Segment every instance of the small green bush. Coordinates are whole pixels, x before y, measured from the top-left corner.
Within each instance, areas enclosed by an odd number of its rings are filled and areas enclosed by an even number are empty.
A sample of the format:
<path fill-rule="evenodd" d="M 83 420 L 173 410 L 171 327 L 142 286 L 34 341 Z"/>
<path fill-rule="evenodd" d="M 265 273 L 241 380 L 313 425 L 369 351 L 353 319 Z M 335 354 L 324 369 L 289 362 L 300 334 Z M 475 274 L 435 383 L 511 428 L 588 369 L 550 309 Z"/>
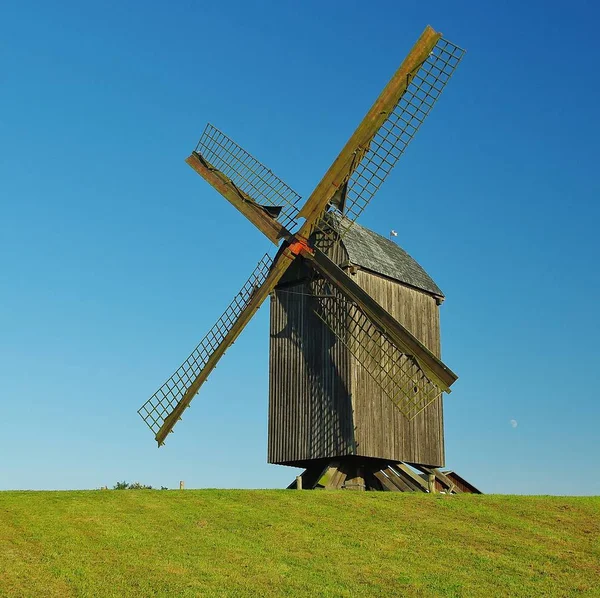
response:
<path fill-rule="evenodd" d="M 118 490 L 127 490 L 125 489 L 134 490 L 149 490 L 154 488 L 150 485 L 146 485 L 136 482 L 130 484 L 125 481 L 117 482 L 113 487 L 113 489 Z M 161 487 L 161 489 L 166 489 L 165 487 Z"/>

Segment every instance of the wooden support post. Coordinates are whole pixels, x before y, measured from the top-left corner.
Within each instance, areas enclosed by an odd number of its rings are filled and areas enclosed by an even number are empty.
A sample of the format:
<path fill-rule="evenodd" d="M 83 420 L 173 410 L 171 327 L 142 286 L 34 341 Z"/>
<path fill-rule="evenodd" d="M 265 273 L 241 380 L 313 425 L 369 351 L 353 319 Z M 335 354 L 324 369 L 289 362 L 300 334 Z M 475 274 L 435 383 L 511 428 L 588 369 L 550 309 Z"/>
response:
<path fill-rule="evenodd" d="M 344 484 L 344 488 L 351 490 L 365 491 L 366 487 L 364 473 L 363 468 L 359 466 L 354 469 L 350 475 L 348 475 Z"/>
<path fill-rule="evenodd" d="M 346 479 L 347 475 L 344 471 L 340 469 L 340 463 L 336 461 L 330 463 L 328 468 L 324 475 L 325 479 L 320 481 L 324 484 L 325 489 L 340 489 L 343 485 Z"/>
<path fill-rule="evenodd" d="M 436 481 L 435 474 L 431 473 L 433 474 L 428 474 L 428 488 L 430 493 L 435 493 L 436 491 Z"/>
<path fill-rule="evenodd" d="M 414 467 L 427 475 L 433 474 L 435 479 L 439 482 L 441 486 L 447 494 L 450 494 L 462 492 L 462 490 L 455 485 L 443 472 L 436 468 L 432 468 L 418 464 L 413 464 Z"/>
<path fill-rule="evenodd" d="M 180 481 L 179 486 L 180 490 L 184 490 L 184 481 Z"/>
<path fill-rule="evenodd" d="M 315 464 L 310 466 L 288 486 L 288 489 L 303 489 L 310 490 L 320 486 L 326 489 L 369 490 L 404 492 L 420 492 L 452 494 L 458 492 L 468 492 L 480 494 L 479 490 L 452 472 L 442 472 L 436 468 L 413 463 L 410 467 L 402 462 L 393 462 L 372 458 L 343 457 L 329 462 L 323 459 L 317 460 Z M 421 471 L 423 475 L 417 474 L 413 469 Z"/>

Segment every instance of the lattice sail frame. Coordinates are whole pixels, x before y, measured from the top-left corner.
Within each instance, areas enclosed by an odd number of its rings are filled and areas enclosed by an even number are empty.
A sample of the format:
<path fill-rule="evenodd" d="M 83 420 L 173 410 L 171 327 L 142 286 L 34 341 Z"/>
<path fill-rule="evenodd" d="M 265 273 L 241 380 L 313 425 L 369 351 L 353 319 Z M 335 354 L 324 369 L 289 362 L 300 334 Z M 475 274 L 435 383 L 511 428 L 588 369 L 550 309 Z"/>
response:
<path fill-rule="evenodd" d="M 213 167 L 227 176 L 235 185 L 239 189 L 260 205 L 275 207 L 282 207 L 281 212 L 277 219 L 289 230 L 293 232 L 297 225 L 296 219 L 300 208 L 298 206 L 301 196 L 288 186 L 269 169 L 218 129 L 209 123 L 206 127 L 199 141 L 195 151 L 207 162 Z"/>
<path fill-rule="evenodd" d="M 265 254 L 239 292 L 218 320 L 186 360 L 174 373 L 142 406 L 138 411 L 139 414 L 156 436 L 165 420 L 179 402 L 188 388 L 204 368 L 211 354 L 221 343 L 233 326 L 241 312 L 246 308 L 254 292 L 265 282 L 273 260 L 269 255 Z"/>
<path fill-rule="evenodd" d="M 314 299 L 314 312 L 329 328 L 333 333 L 348 349 L 353 356 L 377 384 L 398 410 L 410 421 L 441 396 L 442 390 L 430 380 L 413 357 L 400 351 L 388 338 L 362 311 L 358 306 L 344 296 L 326 280 L 319 278 L 310 282 L 309 287 Z"/>
<path fill-rule="evenodd" d="M 345 200 L 341 209 L 331 206 L 332 210 L 343 215 L 351 224 L 358 218 L 383 183 L 430 112 L 456 68 L 465 54 L 465 50 L 442 37 L 434 47 L 427 59 L 413 72 L 406 90 L 386 120 L 371 140 L 367 148 L 362 148 L 362 156 L 357 156 L 360 160 L 347 181 Z M 321 225 L 327 227 L 326 223 L 321 220 Z"/>

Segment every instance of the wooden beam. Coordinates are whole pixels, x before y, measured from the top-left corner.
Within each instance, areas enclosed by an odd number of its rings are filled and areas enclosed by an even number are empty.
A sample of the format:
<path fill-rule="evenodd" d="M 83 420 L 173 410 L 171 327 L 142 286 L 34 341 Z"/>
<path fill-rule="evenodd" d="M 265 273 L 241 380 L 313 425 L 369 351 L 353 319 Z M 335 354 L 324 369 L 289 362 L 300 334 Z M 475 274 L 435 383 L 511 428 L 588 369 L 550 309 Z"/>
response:
<path fill-rule="evenodd" d="M 436 493 L 436 479 L 435 474 L 431 473 L 433 474 L 428 474 L 428 488 L 430 493 Z"/>
<path fill-rule="evenodd" d="M 364 473 L 359 469 L 353 473 L 347 476 L 344 485 L 345 489 L 362 491 L 366 491 L 366 482 Z"/>
<path fill-rule="evenodd" d="M 427 484 L 419 475 L 415 473 L 402 463 L 397 463 L 388 467 L 396 472 L 400 477 L 416 491 L 425 492 L 427 491 Z"/>
<path fill-rule="evenodd" d="M 365 483 L 368 490 L 381 491 L 385 490 L 384 486 L 381 483 L 375 476 L 375 471 L 367 471 L 365 474 Z"/>
<path fill-rule="evenodd" d="M 482 494 L 482 492 L 472 484 L 453 471 L 441 472 L 460 489 L 465 493 Z"/>
<path fill-rule="evenodd" d="M 349 276 L 322 252 L 317 247 L 311 252 L 306 252 L 302 254 L 320 272 L 335 284 L 338 289 L 347 297 L 358 305 L 365 313 L 390 339 L 403 353 L 413 356 L 430 379 L 441 389 L 449 393 L 451 384 L 455 382 L 458 377 L 440 360 L 365 291 Z"/>
<path fill-rule="evenodd" d="M 418 40 L 355 131 L 340 153 L 306 202 L 299 215 L 311 222 L 318 220 L 337 190 L 343 185 L 366 151 L 372 139 L 394 108 L 408 87 L 413 73 L 427 58 L 437 42 L 441 38 L 441 34 L 427 26 Z M 308 231 L 303 231 L 306 237 Z"/>
<path fill-rule="evenodd" d="M 402 478 L 394 470 L 388 467 L 382 471 L 387 475 L 387 477 L 391 483 L 395 484 L 401 491 L 406 492 L 411 492 L 415 489 L 410 485 Z"/>
<path fill-rule="evenodd" d="M 302 483 L 304 489 L 314 489 L 318 482 L 322 478 L 326 471 L 326 467 L 321 463 L 307 469 L 303 472 L 302 477 Z"/>
<path fill-rule="evenodd" d="M 329 464 L 323 476 L 326 479 L 318 481 L 324 485 L 325 489 L 337 489 L 341 488 L 345 480 L 346 480 L 347 474 L 342 470 L 339 462 L 333 462 Z"/>
<path fill-rule="evenodd" d="M 290 232 L 274 218 L 268 215 L 253 199 L 238 188 L 233 183 L 226 175 L 219 171 L 198 154 L 194 152 L 186 159 L 186 163 L 198 174 L 202 177 L 249 220 L 272 242 L 277 245 L 282 238 L 291 238 Z"/>
<path fill-rule="evenodd" d="M 451 480 L 438 469 L 425 466 L 418 464 L 411 464 L 417 469 L 428 475 L 434 475 L 437 480 L 450 492 L 460 493 L 463 491 L 455 485 Z"/>
<path fill-rule="evenodd" d="M 426 482 L 422 478 L 403 463 L 400 462 L 393 465 L 393 469 L 397 470 L 403 473 L 405 477 L 410 478 L 415 486 L 417 486 L 419 490 L 425 492 L 428 490 L 428 486 Z"/>
<path fill-rule="evenodd" d="M 377 479 L 384 489 L 391 491 L 402 491 L 394 484 L 380 471 L 373 473 L 373 475 Z"/>

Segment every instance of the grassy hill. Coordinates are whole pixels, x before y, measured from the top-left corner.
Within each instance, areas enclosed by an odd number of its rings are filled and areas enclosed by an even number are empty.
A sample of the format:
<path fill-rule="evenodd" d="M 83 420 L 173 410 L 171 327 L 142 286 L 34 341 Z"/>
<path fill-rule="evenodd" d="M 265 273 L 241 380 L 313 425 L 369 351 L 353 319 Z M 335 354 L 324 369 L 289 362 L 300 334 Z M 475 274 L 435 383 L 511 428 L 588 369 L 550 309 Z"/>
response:
<path fill-rule="evenodd" d="M 339 596 L 474 596 L 600 595 L 600 497 L 581 498 L 363 493 L 344 491 L 140 491 L 0 492 L 0 596 Z"/>

